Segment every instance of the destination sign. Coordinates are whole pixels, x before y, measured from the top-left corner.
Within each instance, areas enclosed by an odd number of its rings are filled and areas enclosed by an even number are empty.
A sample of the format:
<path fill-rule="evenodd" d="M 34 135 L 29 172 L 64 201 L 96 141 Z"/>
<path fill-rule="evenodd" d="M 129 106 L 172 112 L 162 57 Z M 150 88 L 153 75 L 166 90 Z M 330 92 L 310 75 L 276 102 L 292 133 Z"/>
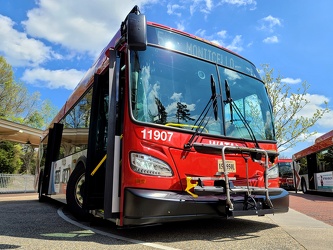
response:
<path fill-rule="evenodd" d="M 254 65 L 250 62 L 243 58 L 239 56 L 212 44 L 207 43 L 202 40 L 198 40 L 187 36 L 172 32 L 159 28 L 149 26 L 147 27 L 148 35 L 148 43 L 156 44 L 170 49 L 175 50 L 200 58 L 204 59 L 217 64 L 225 66 L 255 77 L 260 79 L 260 77 Z"/>

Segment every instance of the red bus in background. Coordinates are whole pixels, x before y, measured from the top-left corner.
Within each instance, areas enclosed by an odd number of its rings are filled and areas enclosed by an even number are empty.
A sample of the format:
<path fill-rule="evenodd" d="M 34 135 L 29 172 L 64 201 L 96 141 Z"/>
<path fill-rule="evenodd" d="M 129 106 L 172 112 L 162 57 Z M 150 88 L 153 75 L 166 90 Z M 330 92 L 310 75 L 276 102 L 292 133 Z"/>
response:
<path fill-rule="evenodd" d="M 333 193 L 333 130 L 316 139 L 313 145 L 298 152 L 293 155 L 294 162 L 298 170 L 299 168 L 299 175 L 301 179 L 301 188 L 304 193 L 309 191 Z"/>
<path fill-rule="evenodd" d="M 146 21 L 145 16 L 135 7 L 121 24 L 120 29 L 78 85 L 45 133 L 40 146 L 40 158 L 39 195 L 40 201 L 46 196 L 65 202 L 74 215 L 83 216 L 89 213 L 113 221 L 120 226 L 139 225 L 217 217 L 233 217 L 287 212 L 289 207 L 289 192 L 270 184 L 278 181 L 278 170 L 273 165 L 278 154 L 273 121 L 272 108 L 264 85 L 254 65 L 242 57 L 217 45 L 181 31 Z"/>
<path fill-rule="evenodd" d="M 293 190 L 295 189 L 294 182 L 294 171 L 292 163 L 292 159 L 278 159 L 277 163 L 279 171 L 279 186 L 287 190 Z"/>

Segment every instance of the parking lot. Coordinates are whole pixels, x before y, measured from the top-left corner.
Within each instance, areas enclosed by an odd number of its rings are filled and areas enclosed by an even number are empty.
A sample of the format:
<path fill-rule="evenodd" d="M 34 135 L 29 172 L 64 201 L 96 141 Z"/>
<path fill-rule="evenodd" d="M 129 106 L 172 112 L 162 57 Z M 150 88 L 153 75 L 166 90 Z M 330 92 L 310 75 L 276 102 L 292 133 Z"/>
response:
<path fill-rule="evenodd" d="M 333 244 L 333 227 L 328 223 L 331 223 L 331 216 L 333 198 L 314 195 L 295 194 L 291 192 L 290 199 L 291 210 L 286 214 L 279 214 L 261 217 L 253 216 L 227 220 L 208 220 L 166 224 L 147 227 L 119 229 L 114 224 L 99 220 L 87 221 L 77 221 L 68 213 L 63 205 L 56 202 L 49 201 L 44 203 L 38 202 L 36 194 L 12 194 L 0 195 L 0 236 L 0 249 L 55 249 L 170 249 L 296 249 L 330 249 Z M 325 216 L 323 211 L 320 216 L 323 221 L 316 219 L 305 214 L 310 212 L 316 215 L 314 209 L 328 212 Z"/>

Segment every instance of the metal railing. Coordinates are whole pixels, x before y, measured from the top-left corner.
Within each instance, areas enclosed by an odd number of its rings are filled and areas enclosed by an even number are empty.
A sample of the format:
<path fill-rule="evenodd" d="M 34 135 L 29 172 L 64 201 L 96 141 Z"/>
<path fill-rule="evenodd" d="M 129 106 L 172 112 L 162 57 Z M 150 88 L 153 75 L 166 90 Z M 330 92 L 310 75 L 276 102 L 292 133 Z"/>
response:
<path fill-rule="evenodd" d="M 22 174 L 4 174 L 0 173 L 0 194 L 3 193 L 19 193 L 36 192 L 35 187 L 35 177 L 34 175 Z"/>

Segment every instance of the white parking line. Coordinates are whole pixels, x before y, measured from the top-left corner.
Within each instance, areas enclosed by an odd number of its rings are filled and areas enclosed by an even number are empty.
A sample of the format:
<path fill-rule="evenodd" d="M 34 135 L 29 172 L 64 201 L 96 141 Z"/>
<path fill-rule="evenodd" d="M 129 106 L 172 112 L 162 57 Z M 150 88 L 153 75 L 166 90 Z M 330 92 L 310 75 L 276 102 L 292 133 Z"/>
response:
<path fill-rule="evenodd" d="M 124 241 L 136 244 L 147 246 L 157 249 L 168 250 L 180 250 L 180 249 L 169 247 L 153 243 L 148 243 L 146 242 L 133 239 L 117 235 L 101 231 L 102 230 L 95 229 L 88 226 L 82 224 L 67 217 L 63 212 L 63 208 L 59 208 L 57 211 L 59 216 L 66 221 L 74 225 L 84 229 L 87 230 L 89 230 L 95 233 L 115 239 Z"/>

